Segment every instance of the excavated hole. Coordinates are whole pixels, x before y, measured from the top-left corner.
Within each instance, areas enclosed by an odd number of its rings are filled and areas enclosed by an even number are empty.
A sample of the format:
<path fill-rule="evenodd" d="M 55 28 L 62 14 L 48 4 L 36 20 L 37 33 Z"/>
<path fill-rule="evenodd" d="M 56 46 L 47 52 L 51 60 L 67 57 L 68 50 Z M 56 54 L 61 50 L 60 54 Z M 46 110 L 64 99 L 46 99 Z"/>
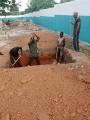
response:
<path fill-rule="evenodd" d="M 54 64 L 56 63 L 55 56 L 56 56 L 55 53 L 55 49 L 46 49 L 42 50 L 42 52 L 40 54 L 40 63 L 41 65 Z M 29 64 L 29 59 L 30 57 L 28 49 L 27 51 L 23 51 L 22 57 L 20 58 L 19 62 L 21 66 L 22 67 L 30 65 Z M 67 50 L 66 48 L 64 52 L 65 55 L 64 60 L 63 59 L 62 64 L 74 63 L 75 61 L 71 55 Z M 9 57 L 8 58 L 7 62 L 4 67 L 5 68 L 12 68 L 11 63 Z M 37 65 L 35 59 L 32 64 L 32 66 L 35 65 Z M 19 64 L 16 64 L 15 67 L 21 67 L 17 65 Z"/>

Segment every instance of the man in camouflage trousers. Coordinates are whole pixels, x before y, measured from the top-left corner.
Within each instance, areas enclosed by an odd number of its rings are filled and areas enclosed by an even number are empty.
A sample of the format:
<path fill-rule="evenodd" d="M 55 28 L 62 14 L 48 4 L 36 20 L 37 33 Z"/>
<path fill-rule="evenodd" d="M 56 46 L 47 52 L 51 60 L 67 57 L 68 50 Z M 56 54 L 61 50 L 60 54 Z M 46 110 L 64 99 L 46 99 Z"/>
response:
<path fill-rule="evenodd" d="M 33 32 L 31 39 L 30 37 L 30 42 L 28 43 L 30 54 L 30 59 L 29 64 L 31 65 L 34 59 L 35 60 L 36 60 L 37 65 L 40 65 L 39 52 L 37 45 L 37 41 L 38 42 L 40 38 L 34 33 Z"/>

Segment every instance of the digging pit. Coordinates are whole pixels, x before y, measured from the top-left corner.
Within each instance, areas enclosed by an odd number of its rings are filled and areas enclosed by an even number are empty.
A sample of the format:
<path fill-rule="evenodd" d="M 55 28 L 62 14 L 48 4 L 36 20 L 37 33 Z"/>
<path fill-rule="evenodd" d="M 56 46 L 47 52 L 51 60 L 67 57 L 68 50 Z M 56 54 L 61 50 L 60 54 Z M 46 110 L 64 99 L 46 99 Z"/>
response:
<path fill-rule="evenodd" d="M 29 57 L 29 50 L 28 46 L 29 38 L 30 36 L 25 35 L 25 37 L 18 38 L 18 40 L 15 36 L 12 41 L 12 39 L 7 40 L 7 44 L 4 45 L 4 47 L 0 48 L 0 52 L 2 52 L 0 55 L 0 109 L 0 120 L 32 120 L 53 119 L 57 120 L 68 119 L 73 119 L 80 120 L 80 118 L 84 120 L 89 119 L 90 98 L 89 92 L 90 94 L 90 87 L 88 83 L 87 85 L 87 81 L 90 81 L 90 68 L 89 59 L 86 57 L 81 53 L 72 52 L 72 51 L 65 48 L 65 56 L 64 61 L 61 63 L 66 65 L 61 65 L 54 67 L 47 65 L 46 67 L 46 64 L 53 64 L 55 60 L 55 56 L 58 36 L 56 34 L 49 32 L 38 32 L 40 33 L 36 33 L 40 36 L 40 41 L 38 46 L 40 53 L 40 60 L 42 67 L 38 66 L 39 67 L 26 67 L 19 69 L 18 68 L 14 69 L 7 69 L 5 68 L 10 68 L 10 64 L 9 53 L 10 49 L 16 46 L 21 46 L 23 49 L 23 54 L 19 62 L 22 66 L 26 66 L 28 65 Z M 74 62 L 73 57 L 77 60 L 77 63 L 79 60 L 79 64 L 69 64 L 67 63 L 72 63 Z M 36 65 L 34 61 L 32 65 Z M 5 41 L 2 38 L 2 41 L 0 41 L 1 42 Z"/>
<path fill-rule="evenodd" d="M 45 49 L 41 49 L 40 52 L 40 63 L 41 65 L 54 64 L 56 63 L 55 57 L 56 55 L 55 56 L 56 52 L 55 53 L 56 49 L 55 48 L 51 49 L 47 48 Z M 29 50 L 25 50 L 25 52 L 24 50 L 20 59 L 19 60 L 19 64 L 22 66 L 20 67 L 24 67 L 29 65 L 29 61 L 30 57 Z M 4 55 L 0 56 L 1 57 L 3 57 L 1 58 L 5 60 L 3 62 L 0 66 L 0 68 L 12 68 L 10 60 L 9 55 L 5 56 L 7 55 Z M 62 64 L 66 64 L 75 62 L 73 59 L 73 58 L 70 53 L 69 53 L 67 49 L 66 48 L 64 52 L 65 56 L 62 62 Z M 35 59 L 32 64 L 32 66 L 37 65 Z M 19 67 L 21 66 L 19 66 L 18 66 L 17 62 L 15 65 L 15 67 Z"/>
<path fill-rule="evenodd" d="M 56 54 L 56 50 L 58 35 L 56 33 L 44 31 L 42 32 L 36 32 L 36 33 L 40 38 L 38 45 L 40 58 L 40 64 L 43 65 L 49 64 L 53 64 L 57 61 L 55 61 Z M 6 48 L 5 47 L 3 51 L 6 51 L 4 55 L 0 55 L 0 68 L 11 68 L 11 66 L 9 54 L 8 54 L 10 49 L 16 46 L 21 46 L 23 48 L 23 52 L 22 56 L 19 61 L 19 62 L 22 68 L 23 67 L 29 65 L 29 57 L 30 59 L 29 52 L 28 43 L 31 36 L 30 35 L 32 34 L 28 35 L 27 35 L 19 37 L 14 37 L 11 41 L 10 39 L 10 43 L 9 43 L 11 47 L 7 50 L 7 45 Z M 64 64 L 76 62 L 73 59 L 73 58 L 69 52 L 68 49 L 65 48 L 65 52 L 64 50 L 65 57 L 62 63 Z M 33 61 L 32 65 L 36 65 L 36 63 L 37 62 Z M 17 63 L 15 66 L 16 67 L 18 67 Z"/>

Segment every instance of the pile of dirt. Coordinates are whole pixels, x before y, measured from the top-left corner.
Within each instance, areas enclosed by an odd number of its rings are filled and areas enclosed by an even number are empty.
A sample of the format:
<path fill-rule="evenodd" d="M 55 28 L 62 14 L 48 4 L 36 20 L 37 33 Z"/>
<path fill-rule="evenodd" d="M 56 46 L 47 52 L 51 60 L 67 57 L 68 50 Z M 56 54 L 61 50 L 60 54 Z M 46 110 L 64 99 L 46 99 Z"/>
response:
<path fill-rule="evenodd" d="M 6 120 L 56 120 L 84 120 L 89 120 L 90 118 L 90 84 L 84 82 L 84 79 L 89 80 L 90 80 L 89 73 L 90 75 L 90 66 L 88 66 L 80 64 L 70 64 L 65 65 L 55 65 L 37 66 L 31 67 L 29 66 L 24 68 L 14 69 L 0 69 L 0 114 L 1 120 L 5 119 Z"/>
<path fill-rule="evenodd" d="M 80 52 L 78 52 L 78 53 L 68 49 L 66 49 L 66 54 L 68 55 L 67 59 L 75 59 L 76 61 L 75 63 L 67 64 L 54 65 L 53 62 L 49 65 L 34 66 L 30 66 L 18 68 L 10 69 L 9 67 L 8 69 L 0 68 L 0 120 L 90 120 L 90 58 L 89 58 L 84 54 Z M 39 43 L 38 46 L 40 50 L 40 55 L 44 57 L 43 58 L 47 56 L 50 61 L 50 55 L 55 54 L 55 50 L 57 43 L 57 39 L 58 37 L 56 33 L 48 32 L 45 31 L 41 32 L 36 32 L 36 34 L 41 38 Z M 14 38 L 14 40 L 11 39 L 8 43 L 9 45 L 7 49 L 7 45 L 0 49 L 4 55 L 0 55 L 0 66 L 5 66 L 3 65 L 8 64 L 6 60 L 10 58 L 9 57 L 8 53 L 11 48 L 11 47 L 18 46 L 22 46 L 24 51 L 28 51 L 28 44 L 30 36 L 29 33 L 28 35 L 24 35 L 19 37 Z M 25 54 L 23 54 L 22 61 L 21 59 L 22 64 L 27 64 L 28 59 L 25 52 Z"/>

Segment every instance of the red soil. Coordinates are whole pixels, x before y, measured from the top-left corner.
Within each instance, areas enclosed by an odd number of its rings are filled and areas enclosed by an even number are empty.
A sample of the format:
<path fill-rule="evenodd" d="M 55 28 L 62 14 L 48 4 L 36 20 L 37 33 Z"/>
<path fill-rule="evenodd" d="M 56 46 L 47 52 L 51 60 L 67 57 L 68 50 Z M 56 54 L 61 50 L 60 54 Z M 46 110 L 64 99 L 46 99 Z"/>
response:
<path fill-rule="evenodd" d="M 79 52 L 79 53 L 74 52 L 70 50 L 69 52 L 70 52 L 74 59 L 76 59 L 76 63 L 68 64 L 52 65 L 31 66 L 12 69 L 8 69 L 0 68 L 0 120 L 90 120 L 90 59 L 84 54 Z M 54 50 L 54 49 L 56 45 L 57 35 L 53 33 L 45 32 L 38 33 L 38 34 L 41 38 L 40 40 L 39 47 L 44 52 L 40 53 L 46 53 L 42 55 L 47 55 L 47 51 L 43 48 L 49 48 Z M 18 45 L 23 46 L 24 51 L 25 50 L 29 49 L 27 44 L 29 40 L 29 36 L 28 35 L 24 37 L 23 37 L 18 40 L 14 41 L 11 42 L 12 47 Z M 7 61 L 8 57 L 8 54 L 0 57 L 0 65 L 4 65 Z M 28 57 L 27 60 L 23 60 L 25 59 L 25 54 L 23 58 L 22 56 L 22 63 L 27 65 Z M 4 51 L 8 53 L 8 51 L 8 49 Z M 48 52 L 52 53 L 52 50 Z"/>

